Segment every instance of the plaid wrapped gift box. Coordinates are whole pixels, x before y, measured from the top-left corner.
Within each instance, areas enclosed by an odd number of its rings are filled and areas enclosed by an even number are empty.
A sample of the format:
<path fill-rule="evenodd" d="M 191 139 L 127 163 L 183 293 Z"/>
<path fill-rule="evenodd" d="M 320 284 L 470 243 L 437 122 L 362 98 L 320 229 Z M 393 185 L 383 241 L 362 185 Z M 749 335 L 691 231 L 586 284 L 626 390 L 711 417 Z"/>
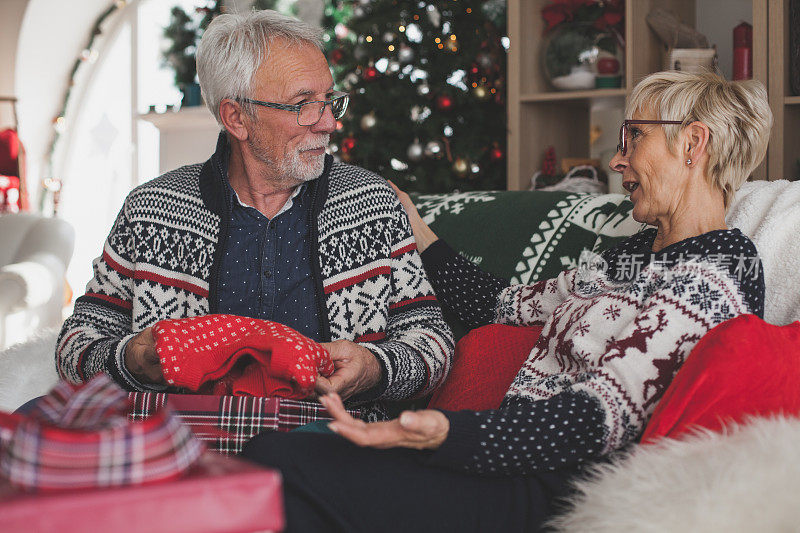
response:
<path fill-rule="evenodd" d="M 225 455 L 238 454 L 246 443 L 255 435 L 264 431 L 277 431 L 286 432 L 311 422 L 332 419 L 323 406 L 316 402 L 270 397 L 218 396 L 139 392 L 134 392 L 129 395 L 131 402 L 129 419 L 135 421 L 141 420 L 168 404 L 174 414 L 193 430 L 195 436 L 206 444 L 208 448 Z M 352 415 L 367 420 L 373 420 L 384 417 L 378 408 L 348 410 Z"/>
<path fill-rule="evenodd" d="M 27 416 L 0 412 L 0 438 L 4 441 L 0 447 L 0 476 L 9 480 L 12 485 L 34 491 L 66 490 L 150 484 L 180 478 L 200 457 L 205 447 L 168 409 L 159 410 L 146 420 L 132 422 L 127 419 L 128 395 L 104 373 L 80 386 L 59 382 L 47 396 L 41 397 Z"/>

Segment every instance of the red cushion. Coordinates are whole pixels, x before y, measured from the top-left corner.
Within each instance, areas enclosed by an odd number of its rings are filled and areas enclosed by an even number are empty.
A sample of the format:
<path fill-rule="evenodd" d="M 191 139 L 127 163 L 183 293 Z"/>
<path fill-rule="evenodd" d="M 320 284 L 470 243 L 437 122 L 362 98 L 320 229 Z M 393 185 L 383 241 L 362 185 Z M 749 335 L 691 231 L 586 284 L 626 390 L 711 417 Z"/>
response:
<path fill-rule="evenodd" d="M 655 440 L 660 437 L 676 438 L 695 425 L 717 431 L 726 423 L 743 421 L 749 416 L 765 416 L 777 414 L 800 415 L 800 321 L 783 327 L 770 325 L 754 315 L 743 315 L 719 325 L 706 334 L 695 347 L 658 404 L 643 436 L 642 442 Z"/>
<path fill-rule="evenodd" d="M 446 410 L 481 410 L 498 408 L 506 392 L 522 365 L 528 357 L 541 331 L 541 327 L 520 327 L 492 324 L 471 331 L 458 342 L 451 372 L 444 384 L 435 392 L 428 407 Z"/>

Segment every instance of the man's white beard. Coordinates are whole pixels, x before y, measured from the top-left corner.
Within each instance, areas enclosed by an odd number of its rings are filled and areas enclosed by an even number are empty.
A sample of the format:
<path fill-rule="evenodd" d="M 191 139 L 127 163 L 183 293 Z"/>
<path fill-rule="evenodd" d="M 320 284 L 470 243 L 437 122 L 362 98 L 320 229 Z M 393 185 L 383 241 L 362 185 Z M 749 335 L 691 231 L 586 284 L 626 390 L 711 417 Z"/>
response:
<path fill-rule="evenodd" d="M 314 157 L 309 161 L 309 155 L 301 155 L 302 150 L 324 147 L 328 146 L 330 135 L 324 135 L 324 138 L 314 144 L 311 144 L 298 149 L 290 154 L 282 161 L 281 170 L 281 175 L 303 182 L 313 180 L 320 176 L 324 168 L 324 164 L 325 154 Z"/>
<path fill-rule="evenodd" d="M 320 176 L 324 168 L 325 153 L 312 159 L 308 155 L 302 156 L 301 151 L 315 148 L 326 147 L 330 139 L 330 135 L 324 134 L 317 140 L 296 148 L 292 153 L 286 155 L 281 161 L 277 162 L 272 158 L 265 148 L 261 146 L 258 139 L 249 140 L 251 149 L 256 156 L 274 169 L 278 180 L 293 182 L 305 182 L 313 180 Z"/>

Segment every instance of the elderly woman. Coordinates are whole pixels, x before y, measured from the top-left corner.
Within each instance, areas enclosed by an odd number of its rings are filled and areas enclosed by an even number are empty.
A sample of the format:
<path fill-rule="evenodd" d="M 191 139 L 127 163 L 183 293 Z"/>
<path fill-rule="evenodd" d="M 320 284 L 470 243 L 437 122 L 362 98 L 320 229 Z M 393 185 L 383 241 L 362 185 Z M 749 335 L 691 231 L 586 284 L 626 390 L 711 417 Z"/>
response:
<path fill-rule="evenodd" d="M 537 528 L 553 511 L 554 501 L 583 464 L 602 458 L 636 440 L 672 378 L 699 339 L 714 326 L 744 312 L 763 316 L 764 283 L 755 246 L 740 230 L 726 228 L 725 215 L 734 193 L 764 157 L 772 119 L 764 88 L 757 82 L 729 82 L 715 75 L 662 72 L 649 75 L 633 89 L 620 133 L 620 146 L 609 166 L 623 175 L 623 187 L 630 192 L 634 219 L 653 226 L 602 254 L 601 268 L 576 268 L 529 286 L 508 284 L 485 273 L 455 253 L 423 223 L 407 195 L 398 192 L 410 217 L 422 259 L 440 300 L 472 327 L 493 322 L 517 325 L 543 324 L 543 332 L 498 409 L 480 412 L 426 410 L 402 413 L 397 420 L 367 424 L 349 417 L 336 395 L 323 396 L 322 401 L 336 419 L 329 427 L 340 436 L 299 434 L 257 436 L 245 450 L 245 456 L 283 470 L 289 529 L 313 531 L 528 531 Z"/>

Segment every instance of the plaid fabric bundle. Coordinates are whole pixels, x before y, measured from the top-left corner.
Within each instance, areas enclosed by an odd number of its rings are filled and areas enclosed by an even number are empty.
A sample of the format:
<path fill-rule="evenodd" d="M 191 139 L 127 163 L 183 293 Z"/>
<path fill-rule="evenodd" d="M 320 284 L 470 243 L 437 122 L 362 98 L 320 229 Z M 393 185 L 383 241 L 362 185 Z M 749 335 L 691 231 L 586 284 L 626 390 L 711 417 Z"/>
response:
<path fill-rule="evenodd" d="M 134 392 L 130 393 L 131 403 L 130 419 L 135 421 L 144 420 L 154 412 L 158 412 L 166 405 L 192 430 L 196 437 L 204 442 L 208 448 L 223 454 L 238 454 L 246 443 L 255 435 L 264 431 L 277 431 L 286 432 L 311 422 L 319 420 L 331 420 L 330 416 L 322 405 L 316 402 L 291 400 L 279 398 L 194 395 Z M 376 420 L 386 417 L 379 406 L 368 411 L 348 410 L 352 415 L 367 420 Z"/>
<path fill-rule="evenodd" d="M 0 473 L 18 487 L 34 490 L 92 488 L 131 485 L 170 480 L 180 476 L 199 459 L 205 448 L 180 421 L 166 409 L 159 410 L 146 420 L 131 422 L 127 419 L 128 399 L 125 392 L 102 373 L 84 385 L 77 387 L 62 381 L 46 396 L 39 400 L 27 417 L 2 413 L 0 425 L 4 426 L 3 438 L 7 439 L 0 454 Z"/>
<path fill-rule="evenodd" d="M 329 354 L 319 343 L 280 323 L 226 314 L 214 314 L 203 316 L 159 321 L 153 328 L 157 351 L 167 383 L 205 394 L 247 396 L 274 396 L 297 399 L 307 398 L 313 391 L 318 373 L 328 378 L 335 370 Z"/>

